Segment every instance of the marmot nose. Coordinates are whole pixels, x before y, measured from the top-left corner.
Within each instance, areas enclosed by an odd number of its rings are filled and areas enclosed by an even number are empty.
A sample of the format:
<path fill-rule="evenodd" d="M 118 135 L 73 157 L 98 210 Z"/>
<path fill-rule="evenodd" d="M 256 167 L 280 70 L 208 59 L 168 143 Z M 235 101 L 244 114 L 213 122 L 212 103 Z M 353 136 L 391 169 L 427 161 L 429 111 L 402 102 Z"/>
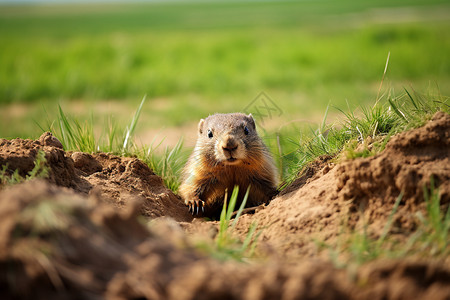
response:
<path fill-rule="evenodd" d="M 223 147 L 222 147 L 224 151 L 230 152 L 230 153 L 238 148 L 238 146 L 235 140 L 233 139 L 228 139 L 226 143 L 224 143 Z"/>

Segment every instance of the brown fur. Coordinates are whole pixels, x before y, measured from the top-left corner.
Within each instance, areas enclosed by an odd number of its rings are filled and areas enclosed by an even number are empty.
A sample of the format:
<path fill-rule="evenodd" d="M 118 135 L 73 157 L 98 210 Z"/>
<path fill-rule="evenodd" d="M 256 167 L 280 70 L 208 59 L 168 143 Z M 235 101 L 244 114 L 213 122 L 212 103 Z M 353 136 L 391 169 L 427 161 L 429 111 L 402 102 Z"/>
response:
<path fill-rule="evenodd" d="M 197 143 L 184 169 L 183 176 L 183 181 L 179 189 L 179 193 L 194 213 L 201 213 L 204 206 L 203 216 L 218 217 L 222 208 L 226 189 L 230 197 L 235 185 L 240 187 L 237 205 L 239 206 L 249 185 L 251 185 L 246 207 L 268 203 L 275 194 L 278 181 L 278 175 L 271 156 L 268 150 L 256 132 L 255 123 L 252 116 L 239 113 L 231 114 L 215 114 L 199 122 Z"/>

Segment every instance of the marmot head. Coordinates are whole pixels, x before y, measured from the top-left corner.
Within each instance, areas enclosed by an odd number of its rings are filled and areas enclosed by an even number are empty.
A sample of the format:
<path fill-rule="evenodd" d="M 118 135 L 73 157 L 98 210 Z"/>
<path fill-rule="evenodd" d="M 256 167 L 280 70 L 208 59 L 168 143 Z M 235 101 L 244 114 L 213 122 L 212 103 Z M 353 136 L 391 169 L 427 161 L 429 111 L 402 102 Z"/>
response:
<path fill-rule="evenodd" d="M 252 159 L 249 155 L 256 154 L 261 147 L 262 143 L 256 131 L 255 122 L 251 114 L 247 115 L 240 113 L 232 113 L 230 114 L 217 114 L 210 116 L 205 119 L 200 120 L 198 127 L 199 141 L 199 147 L 205 151 L 204 154 L 207 155 L 209 160 L 217 164 L 230 165 L 237 165 Z"/>

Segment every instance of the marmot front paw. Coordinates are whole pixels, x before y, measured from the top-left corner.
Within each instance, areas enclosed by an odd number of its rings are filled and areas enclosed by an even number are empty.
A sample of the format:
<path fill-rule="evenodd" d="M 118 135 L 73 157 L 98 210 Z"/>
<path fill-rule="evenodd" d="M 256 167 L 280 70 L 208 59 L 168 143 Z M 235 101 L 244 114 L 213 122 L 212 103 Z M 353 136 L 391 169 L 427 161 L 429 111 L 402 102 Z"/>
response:
<path fill-rule="evenodd" d="M 200 211 L 200 209 L 203 214 L 205 210 L 204 208 L 205 204 L 205 202 L 197 198 L 197 199 L 190 200 L 186 200 L 185 202 L 189 209 L 189 212 L 193 215 L 198 215 Z"/>

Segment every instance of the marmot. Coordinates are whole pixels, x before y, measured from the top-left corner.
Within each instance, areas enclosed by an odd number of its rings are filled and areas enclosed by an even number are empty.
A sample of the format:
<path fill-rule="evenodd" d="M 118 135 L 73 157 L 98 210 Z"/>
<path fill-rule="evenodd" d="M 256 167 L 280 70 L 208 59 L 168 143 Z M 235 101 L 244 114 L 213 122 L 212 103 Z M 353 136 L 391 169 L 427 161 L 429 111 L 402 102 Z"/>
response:
<path fill-rule="evenodd" d="M 222 209 L 226 190 L 229 198 L 235 185 L 239 185 L 239 192 L 236 207 L 240 206 L 249 185 L 250 189 L 246 206 L 251 207 L 266 203 L 277 193 L 278 173 L 273 160 L 267 148 L 256 131 L 255 122 L 251 114 L 247 115 L 240 113 L 231 113 L 229 114 L 216 114 L 200 120 L 198 127 L 198 137 L 196 145 L 183 171 L 182 182 L 179 192 L 192 214 L 200 215 L 215 218 L 219 217 Z"/>

